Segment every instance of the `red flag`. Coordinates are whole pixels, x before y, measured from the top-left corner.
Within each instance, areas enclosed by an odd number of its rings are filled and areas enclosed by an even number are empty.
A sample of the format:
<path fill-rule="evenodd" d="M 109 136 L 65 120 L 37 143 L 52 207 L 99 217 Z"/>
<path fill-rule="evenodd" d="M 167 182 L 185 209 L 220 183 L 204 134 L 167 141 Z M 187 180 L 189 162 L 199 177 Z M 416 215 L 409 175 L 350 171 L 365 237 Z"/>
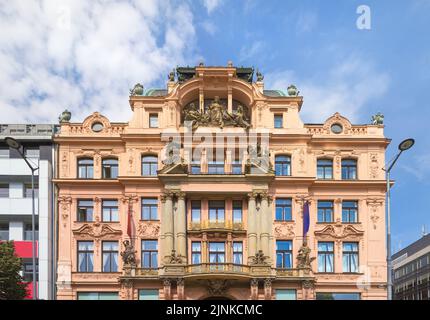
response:
<path fill-rule="evenodd" d="M 128 211 L 128 216 L 127 233 L 131 240 L 132 239 L 133 233 L 133 227 L 132 222 L 133 224 L 132 205 L 132 201 L 130 198 L 129 202 Z"/>

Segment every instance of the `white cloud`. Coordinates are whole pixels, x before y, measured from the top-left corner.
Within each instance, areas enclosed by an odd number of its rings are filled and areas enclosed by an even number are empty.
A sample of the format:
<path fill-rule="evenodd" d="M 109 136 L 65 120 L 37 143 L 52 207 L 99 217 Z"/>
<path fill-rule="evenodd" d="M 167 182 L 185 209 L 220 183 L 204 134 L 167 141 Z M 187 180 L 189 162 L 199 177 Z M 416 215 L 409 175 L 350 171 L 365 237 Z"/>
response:
<path fill-rule="evenodd" d="M 413 156 L 411 161 L 408 165 L 400 164 L 401 168 L 415 176 L 417 180 L 423 183 L 428 183 L 428 179 L 430 176 L 430 153 L 426 153 L 428 154 L 424 154 Z"/>
<path fill-rule="evenodd" d="M 207 20 L 203 22 L 202 21 L 201 25 L 204 30 L 209 34 L 212 35 L 214 35 L 218 30 L 217 26 L 212 22 L 208 20 Z"/>
<path fill-rule="evenodd" d="M 350 57 L 332 68 L 327 74 L 317 73 L 312 78 L 302 78 L 291 70 L 280 71 L 265 75 L 266 87 L 269 88 L 286 90 L 290 84 L 295 84 L 304 98 L 303 106 L 301 111 L 304 121 L 315 123 L 321 123 L 336 112 L 339 112 L 354 122 L 359 121 L 359 115 L 365 113 L 365 109 L 369 102 L 384 95 L 388 90 L 390 79 L 387 74 L 379 71 L 369 62 L 357 57 Z M 369 118 L 363 121 L 370 121 L 370 112 Z"/>
<path fill-rule="evenodd" d="M 318 17 L 316 13 L 314 12 L 304 12 L 299 15 L 296 24 L 296 29 L 299 34 L 309 32 L 313 30 L 316 26 L 318 21 Z"/>
<path fill-rule="evenodd" d="M 242 47 L 239 53 L 239 59 L 240 61 L 244 61 L 249 60 L 256 57 L 263 52 L 265 47 L 265 43 L 257 40 L 258 41 L 254 41 L 248 45 L 247 44 L 243 46 Z"/>
<path fill-rule="evenodd" d="M 223 0 L 203 0 L 203 4 L 205 7 L 209 15 L 210 14 L 215 10 L 215 9 L 221 5 Z"/>
<path fill-rule="evenodd" d="M 102 0 L 96 1 L 72 0 L 59 2 L 52 0 L 29 1 L 19 0 L 13 2 L 0 0 L 0 82 L 0 102 L 1 122 L 52 122 L 57 120 L 57 116 L 66 108 L 72 111 L 74 120 L 81 120 L 90 113 L 97 110 L 105 114 L 115 121 L 128 121 L 131 113 L 128 104 L 128 91 L 135 83 L 140 82 L 147 88 L 156 81 L 165 79 L 166 74 L 175 66 L 189 59 L 195 61 L 195 53 L 193 15 L 187 3 L 152 0 L 140 1 L 124 1 Z"/>

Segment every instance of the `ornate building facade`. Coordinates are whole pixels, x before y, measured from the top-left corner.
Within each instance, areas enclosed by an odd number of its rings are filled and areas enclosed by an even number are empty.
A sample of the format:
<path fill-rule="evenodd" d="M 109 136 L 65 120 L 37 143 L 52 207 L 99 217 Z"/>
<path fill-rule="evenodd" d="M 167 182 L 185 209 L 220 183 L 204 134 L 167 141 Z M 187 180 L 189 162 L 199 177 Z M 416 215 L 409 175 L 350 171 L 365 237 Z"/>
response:
<path fill-rule="evenodd" d="M 338 112 L 321 124 L 304 124 L 299 117 L 303 99 L 295 87 L 290 85 L 287 95 L 278 90 L 265 90 L 263 77 L 258 71 L 254 81 L 253 68 L 237 68 L 230 64 L 226 67 L 194 67 L 178 68 L 169 75 L 166 89 L 145 90 L 138 84 L 131 90 L 129 100 L 133 115 L 129 123 L 114 123 L 96 111 L 81 123 L 71 123 L 67 117 L 61 120 L 61 132 L 54 137 L 58 147 L 58 175 L 55 180 L 58 191 L 58 248 L 57 299 L 319 299 L 386 299 L 385 224 L 385 182 L 383 168 L 388 140 L 384 136 L 380 115 L 369 125 L 353 125 Z M 310 225 L 305 237 L 303 230 L 304 204 L 309 207 Z"/>

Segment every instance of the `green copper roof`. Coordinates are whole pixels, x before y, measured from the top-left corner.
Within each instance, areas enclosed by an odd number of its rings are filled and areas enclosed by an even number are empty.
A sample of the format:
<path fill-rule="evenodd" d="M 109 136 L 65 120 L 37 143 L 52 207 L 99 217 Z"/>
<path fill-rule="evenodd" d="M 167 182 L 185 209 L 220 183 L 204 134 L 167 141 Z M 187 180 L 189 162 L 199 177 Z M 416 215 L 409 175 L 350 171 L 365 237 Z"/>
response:
<path fill-rule="evenodd" d="M 281 90 L 265 90 L 263 91 L 264 95 L 271 97 L 284 97 L 287 95 Z"/>
<path fill-rule="evenodd" d="M 176 70 L 177 77 L 179 82 L 181 83 L 186 81 L 194 77 L 195 75 L 195 67 L 191 67 L 187 66 L 188 67 L 177 67 Z M 252 83 L 253 80 L 254 68 L 250 67 L 244 67 L 240 66 L 242 67 L 236 67 L 236 73 L 237 77 L 246 81 Z"/>
<path fill-rule="evenodd" d="M 159 89 L 151 88 L 144 93 L 144 96 L 163 96 L 167 95 L 167 90 L 163 89 Z"/>

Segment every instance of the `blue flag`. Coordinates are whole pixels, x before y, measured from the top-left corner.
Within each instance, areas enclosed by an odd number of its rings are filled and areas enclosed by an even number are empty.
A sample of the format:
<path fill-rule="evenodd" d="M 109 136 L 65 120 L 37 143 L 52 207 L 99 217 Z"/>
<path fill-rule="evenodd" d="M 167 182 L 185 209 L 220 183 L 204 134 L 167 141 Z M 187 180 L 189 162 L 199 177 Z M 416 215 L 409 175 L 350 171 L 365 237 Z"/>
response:
<path fill-rule="evenodd" d="M 303 237 L 305 238 L 307 233 L 309 230 L 310 222 L 309 207 L 309 203 L 307 200 L 304 204 L 303 209 Z"/>

